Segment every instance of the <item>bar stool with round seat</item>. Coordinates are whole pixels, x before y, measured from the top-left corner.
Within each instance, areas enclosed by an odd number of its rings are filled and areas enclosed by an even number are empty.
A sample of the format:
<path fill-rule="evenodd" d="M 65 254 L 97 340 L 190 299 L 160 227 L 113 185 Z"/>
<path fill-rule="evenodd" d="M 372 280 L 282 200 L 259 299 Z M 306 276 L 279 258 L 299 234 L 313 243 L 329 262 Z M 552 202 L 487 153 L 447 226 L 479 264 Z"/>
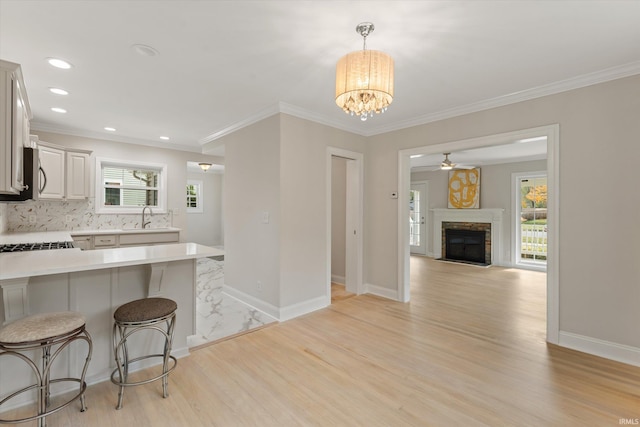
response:
<path fill-rule="evenodd" d="M 146 384 L 162 378 L 163 394 L 164 398 L 168 397 L 168 375 L 177 366 L 177 360 L 171 353 L 177 306 L 175 301 L 164 298 L 146 298 L 129 302 L 119 307 L 114 314 L 113 339 L 116 368 L 111 375 L 111 381 L 119 387 L 118 401 L 116 409 L 122 409 L 124 391 L 125 387 Z M 164 336 L 164 347 L 162 353 L 145 355 L 129 360 L 129 350 L 127 344 L 128 339 L 134 334 L 143 330 L 150 330 L 157 331 Z M 134 382 L 128 380 L 129 370 L 132 363 L 151 358 L 162 358 L 162 373 L 154 377 Z"/>
<path fill-rule="evenodd" d="M 37 414 L 25 418 L 8 420 L 0 419 L 0 423 L 12 424 L 38 420 L 38 426 L 42 427 L 46 426 L 46 416 L 58 411 L 67 406 L 76 400 L 80 399 L 82 413 L 86 410 L 85 399 L 86 384 L 85 377 L 92 354 L 92 340 L 85 328 L 86 323 L 85 318 L 82 314 L 74 312 L 56 312 L 32 315 L 15 321 L 0 329 L 0 358 L 12 356 L 24 361 L 31 369 L 35 377 L 35 383 L 14 392 L 0 401 L 0 407 L 11 399 L 31 390 L 36 390 Z M 51 378 L 52 365 L 58 356 L 72 343 L 79 340 L 86 341 L 88 348 L 81 375 L 77 378 Z M 63 383 L 76 381 L 79 385 L 78 393 L 52 408 L 50 406 L 50 387 L 52 383 Z M 27 354 L 36 350 L 41 350 L 42 356 L 41 369 Z"/>

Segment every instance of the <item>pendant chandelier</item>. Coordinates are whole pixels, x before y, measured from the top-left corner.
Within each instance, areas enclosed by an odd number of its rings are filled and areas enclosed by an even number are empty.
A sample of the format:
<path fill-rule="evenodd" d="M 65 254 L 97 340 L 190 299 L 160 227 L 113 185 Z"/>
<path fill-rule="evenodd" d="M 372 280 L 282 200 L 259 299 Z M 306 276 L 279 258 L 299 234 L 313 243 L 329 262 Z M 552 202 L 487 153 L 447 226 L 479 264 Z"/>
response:
<path fill-rule="evenodd" d="M 365 22 L 357 25 L 356 30 L 364 39 L 363 50 L 349 53 L 338 60 L 336 68 L 336 104 L 348 114 L 359 116 L 364 122 L 375 113 L 384 113 L 393 100 L 394 88 L 394 63 L 392 58 L 383 52 L 366 49 L 366 38 L 374 29 L 373 23 Z"/>

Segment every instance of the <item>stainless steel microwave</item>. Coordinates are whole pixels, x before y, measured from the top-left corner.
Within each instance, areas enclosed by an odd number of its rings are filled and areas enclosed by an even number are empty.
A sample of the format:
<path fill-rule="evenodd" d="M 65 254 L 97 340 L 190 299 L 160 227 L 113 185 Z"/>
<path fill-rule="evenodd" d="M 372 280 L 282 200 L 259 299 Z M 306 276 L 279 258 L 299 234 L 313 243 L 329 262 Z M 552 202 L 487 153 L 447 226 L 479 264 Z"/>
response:
<path fill-rule="evenodd" d="M 17 202 L 29 200 L 38 200 L 39 194 L 41 192 L 40 185 L 40 175 L 39 154 L 38 149 L 25 147 L 23 150 L 23 162 L 24 184 L 27 188 L 18 194 L 8 195 L 10 194 L 0 194 L 0 202 Z"/>

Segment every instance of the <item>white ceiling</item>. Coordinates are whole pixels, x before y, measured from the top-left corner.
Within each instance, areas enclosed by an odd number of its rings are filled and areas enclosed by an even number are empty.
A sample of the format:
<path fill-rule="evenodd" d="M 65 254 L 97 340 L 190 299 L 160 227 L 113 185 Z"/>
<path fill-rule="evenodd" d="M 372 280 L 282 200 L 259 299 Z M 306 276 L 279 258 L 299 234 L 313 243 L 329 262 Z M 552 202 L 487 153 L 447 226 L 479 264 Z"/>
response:
<path fill-rule="evenodd" d="M 21 64 L 33 112 L 33 129 L 196 151 L 223 134 L 280 111 L 364 135 L 371 135 L 624 76 L 640 73 L 640 1 L 206 1 L 55 1 L 0 0 L 0 58 Z M 354 30 L 361 21 L 372 21 L 377 29 L 367 39 L 367 48 L 385 51 L 395 59 L 395 98 L 387 113 L 362 122 L 343 113 L 334 103 L 334 75 L 337 58 L 362 47 L 362 39 Z M 50 67 L 44 59 L 59 56 L 75 65 L 67 72 Z M 160 54 L 154 57 L 141 56 L 130 49 L 135 43 L 154 47 Z M 62 87 L 71 93 L 66 97 L 50 94 L 48 87 Z M 69 110 L 65 115 L 50 111 L 54 105 Z M 112 133 L 102 130 L 106 125 L 118 129 Z M 168 142 L 159 140 L 160 134 L 171 137 Z"/>

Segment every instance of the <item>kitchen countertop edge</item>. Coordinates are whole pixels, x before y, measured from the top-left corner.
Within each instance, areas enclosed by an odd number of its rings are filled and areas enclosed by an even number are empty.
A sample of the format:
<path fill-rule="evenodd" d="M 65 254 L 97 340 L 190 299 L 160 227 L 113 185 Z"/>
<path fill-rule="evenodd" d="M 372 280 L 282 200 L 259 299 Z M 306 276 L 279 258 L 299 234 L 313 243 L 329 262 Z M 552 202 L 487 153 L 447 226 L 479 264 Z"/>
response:
<path fill-rule="evenodd" d="M 34 251 L 15 253 L 4 253 L 0 255 L 0 280 L 7 280 L 46 275 L 85 271 L 175 261 L 225 255 L 223 250 L 194 243 L 173 243 L 150 246 L 142 246 L 81 251 L 77 249 L 63 249 Z"/>

